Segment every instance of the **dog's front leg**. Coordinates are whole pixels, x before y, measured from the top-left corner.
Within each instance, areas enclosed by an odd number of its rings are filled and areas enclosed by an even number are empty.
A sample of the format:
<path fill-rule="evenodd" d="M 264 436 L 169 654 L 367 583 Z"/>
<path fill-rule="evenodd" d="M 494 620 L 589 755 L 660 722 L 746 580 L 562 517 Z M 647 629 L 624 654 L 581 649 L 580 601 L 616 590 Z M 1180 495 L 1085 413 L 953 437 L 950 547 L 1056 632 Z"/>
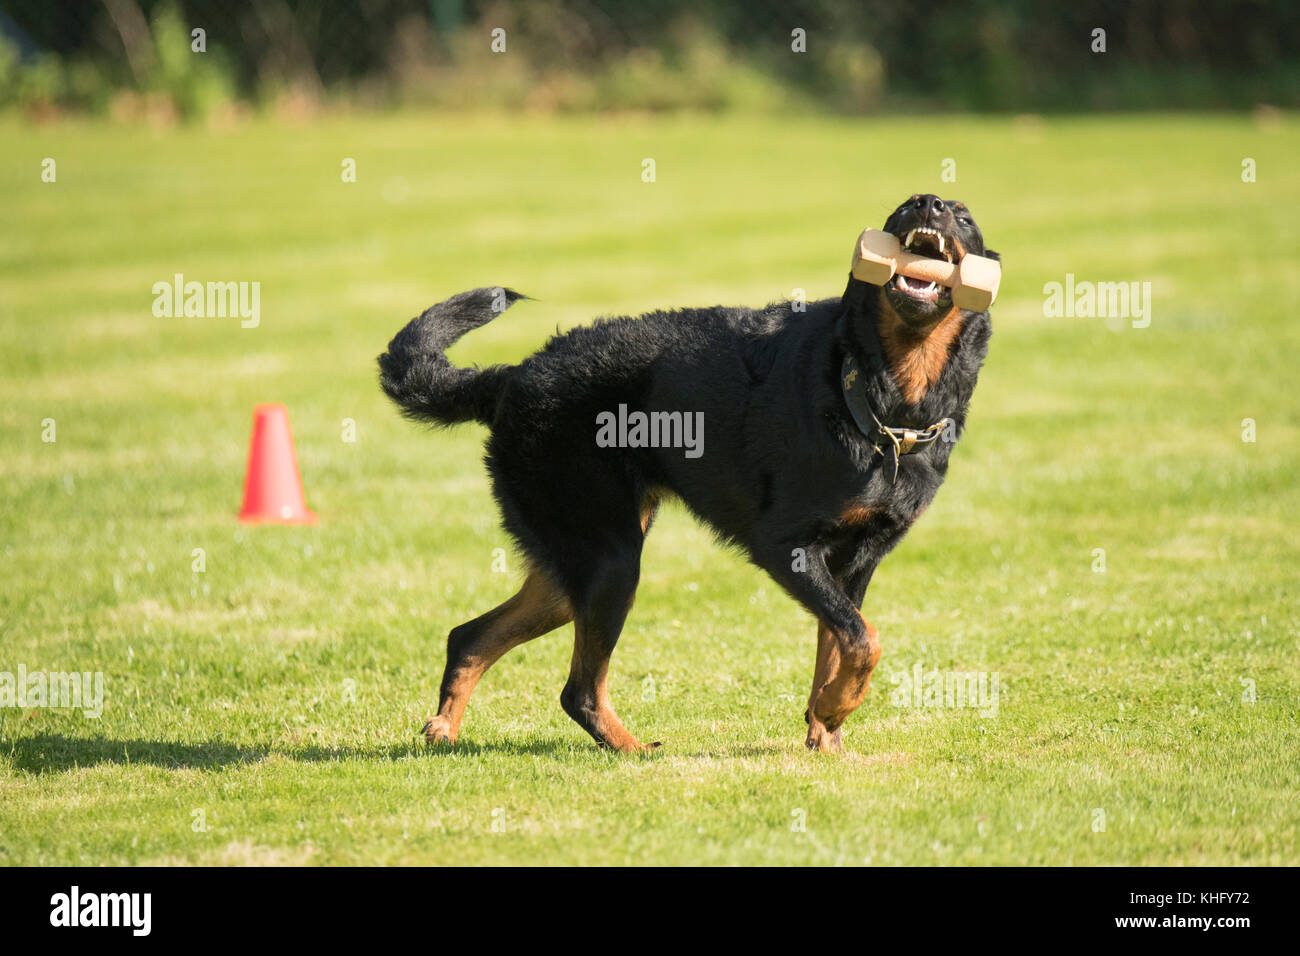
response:
<path fill-rule="evenodd" d="M 837 631 L 823 623 L 819 625 L 817 660 L 807 713 L 809 728 L 805 743 L 808 748 L 826 752 L 842 752 L 841 727 L 844 721 L 861 703 L 870 685 L 870 678 L 881 654 L 878 631 L 858 614 L 865 631 L 859 637 Z"/>
<path fill-rule="evenodd" d="M 844 721 L 861 703 L 869 686 L 871 674 L 881 654 L 878 632 L 862 616 L 858 608 L 875 565 L 864 566 L 841 581 L 834 576 L 826 565 L 824 551 L 819 548 L 806 549 L 806 559 L 796 568 L 789 565 L 783 557 L 791 551 L 783 545 L 772 550 L 783 558 L 762 564 L 772 577 L 815 615 L 819 621 L 816 665 L 806 716 L 809 728 L 805 743 L 809 748 L 825 752 L 837 752 L 843 749 L 840 728 Z"/>
<path fill-rule="evenodd" d="M 805 744 L 810 749 L 826 753 L 843 751 L 841 727 L 836 727 L 832 732 L 816 714 L 816 706 L 822 690 L 839 671 L 839 650 L 833 633 L 828 627 L 819 623 L 817 635 L 818 644 L 814 676 L 805 716 L 808 728 Z"/>

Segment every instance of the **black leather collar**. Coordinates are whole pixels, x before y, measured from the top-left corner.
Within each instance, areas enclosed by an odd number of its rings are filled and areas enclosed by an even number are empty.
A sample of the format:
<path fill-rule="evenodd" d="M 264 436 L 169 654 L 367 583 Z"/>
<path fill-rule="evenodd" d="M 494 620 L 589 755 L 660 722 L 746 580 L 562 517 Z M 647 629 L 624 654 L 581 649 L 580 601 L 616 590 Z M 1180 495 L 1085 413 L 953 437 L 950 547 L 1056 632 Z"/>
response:
<path fill-rule="evenodd" d="M 865 380 L 853 355 L 845 354 L 842 364 L 840 382 L 845 403 L 857 427 L 882 457 L 886 454 L 882 446 L 891 448 L 893 455 L 894 471 L 892 480 L 896 481 L 901 457 L 935 441 L 944 433 L 948 426 L 955 424 L 951 418 L 945 418 L 927 427 L 919 429 L 886 426 L 877 415 L 866 393 Z"/>

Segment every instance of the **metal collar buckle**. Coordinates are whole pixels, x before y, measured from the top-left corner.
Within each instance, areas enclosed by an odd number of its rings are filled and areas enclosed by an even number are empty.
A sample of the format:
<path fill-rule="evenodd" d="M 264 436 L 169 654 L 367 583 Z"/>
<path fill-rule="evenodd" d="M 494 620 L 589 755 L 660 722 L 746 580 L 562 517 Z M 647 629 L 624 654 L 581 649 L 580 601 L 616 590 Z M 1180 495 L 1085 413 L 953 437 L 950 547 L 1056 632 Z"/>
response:
<path fill-rule="evenodd" d="M 945 418 L 922 429 L 886 426 L 878 417 L 867 398 L 862 387 L 855 388 L 860 376 L 856 361 L 847 354 L 842 362 L 841 385 L 846 404 L 860 431 L 872 441 L 875 452 L 885 456 L 881 441 L 887 442 L 893 453 L 894 468 L 891 483 L 896 482 L 898 474 L 901 457 L 935 441 L 954 420 Z M 862 410 L 869 414 L 875 429 L 867 425 L 862 415 Z"/>

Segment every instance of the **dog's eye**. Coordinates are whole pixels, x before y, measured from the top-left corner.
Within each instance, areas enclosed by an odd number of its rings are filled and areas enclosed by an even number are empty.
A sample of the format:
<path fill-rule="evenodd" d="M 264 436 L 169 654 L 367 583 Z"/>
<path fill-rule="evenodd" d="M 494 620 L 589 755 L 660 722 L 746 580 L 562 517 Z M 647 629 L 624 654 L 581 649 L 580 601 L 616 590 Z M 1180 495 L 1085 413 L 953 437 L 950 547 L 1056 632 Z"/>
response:
<path fill-rule="evenodd" d="M 971 219 L 963 216 L 964 217 L 958 217 L 957 220 L 960 224 L 967 225 L 971 225 L 972 223 Z"/>

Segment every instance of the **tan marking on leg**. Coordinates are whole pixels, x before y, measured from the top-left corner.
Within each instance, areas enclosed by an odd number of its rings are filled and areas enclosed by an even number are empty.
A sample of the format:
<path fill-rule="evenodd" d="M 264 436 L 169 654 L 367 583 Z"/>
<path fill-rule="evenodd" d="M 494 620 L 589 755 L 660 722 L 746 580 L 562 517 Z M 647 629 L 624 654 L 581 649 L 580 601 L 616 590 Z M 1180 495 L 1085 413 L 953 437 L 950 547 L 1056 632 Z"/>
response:
<path fill-rule="evenodd" d="M 842 751 L 843 747 L 840 727 L 833 732 L 816 716 L 815 708 L 820 692 L 838 668 L 839 656 L 838 645 L 831 631 L 824 625 L 819 624 L 817 635 L 818 643 L 814 676 L 806 713 L 809 729 L 805 743 L 808 748 L 825 753 Z"/>
<path fill-rule="evenodd" d="M 579 650 L 583 642 L 576 639 L 571 669 L 571 681 L 576 680 L 583 689 L 582 711 L 575 719 L 601 744 L 619 752 L 630 753 L 651 750 L 658 745 L 645 745 L 627 730 L 613 707 L 607 684 L 609 664 L 609 656 L 594 660 L 583 660 Z"/>
<path fill-rule="evenodd" d="M 538 637 L 572 620 L 574 611 L 568 599 L 541 571 L 531 570 L 517 595 L 465 626 L 481 625 L 482 629 L 460 652 L 456 660 L 448 659 L 442 685 L 438 714 L 425 723 L 424 734 L 431 743 L 454 743 L 471 693 L 487 669 L 512 648 Z"/>
<path fill-rule="evenodd" d="M 651 488 L 641 500 L 641 535 L 650 535 L 650 525 L 654 523 L 655 515 L 659 513 L 659 505 L 662 505 L 664 498 L 668 497 L 668 492 L 662 488 Z"/>
<path fill-rule="evenodd" d="M 652 492 L 641 505 L 640 520 L 641 531 L 643 535 L 647 534 L 656 516 L 660 503 L 660 499 L 657 494 Z"/>
<path fill-rule="evenodd" d="M 818 666 L 815 672 L 814 686 L 809 705 L 810 741 L 815 720 L 832 735 L 839 730 L 844 721 L 861 703 L 870 685 L 871 674 L 879 660 L 881 649 L 877 630 L 863 618 L 867 638 L 861 645 L 855 646 L 843 635 L 836 634 L 823 625 L 819 632 Z M 823 629 L 828 633 L 826 638 L 821 637 Z"/>
<path fill-rule="evenodd" d="M 851 503 L 844 508 L 839 518 L 840 525 L 857 526 L 867 524 L 876 514 L 877 510 L 860 504 Z"/>

